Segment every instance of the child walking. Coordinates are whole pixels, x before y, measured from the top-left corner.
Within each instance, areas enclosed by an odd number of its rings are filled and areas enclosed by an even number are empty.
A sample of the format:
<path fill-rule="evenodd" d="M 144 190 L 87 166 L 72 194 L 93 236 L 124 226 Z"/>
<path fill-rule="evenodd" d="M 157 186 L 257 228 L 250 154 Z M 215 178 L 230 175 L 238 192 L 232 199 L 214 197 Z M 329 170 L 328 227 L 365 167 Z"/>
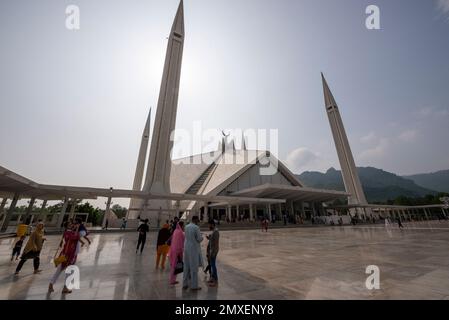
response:
<path fill-rule="evenodd" d="M 25 240 L 26 236 L 24 235 L 22 235 L 18 241 L 15 244 L 12 252 L 11 261 L 13 261 L 14 257 L 15 256 L 16 256 L 15 260 L 19 260 L 18 259 L 20 255 L 24 240 Z"/>

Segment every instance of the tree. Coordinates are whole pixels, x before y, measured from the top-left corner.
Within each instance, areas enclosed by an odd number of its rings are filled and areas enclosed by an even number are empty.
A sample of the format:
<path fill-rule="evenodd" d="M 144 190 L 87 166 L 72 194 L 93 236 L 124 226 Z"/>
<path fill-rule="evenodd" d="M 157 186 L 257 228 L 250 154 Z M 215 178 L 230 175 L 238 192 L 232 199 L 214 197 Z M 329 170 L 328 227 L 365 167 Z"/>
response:
<path fill-rule="evenodd" d="M 423 197 L 411 197 L 401 196 L 397 197 L 393 200 L 388 200 L 387 203 L 389 205 L 396 205 L 413 206 L 428 205 L 441 204 L 441 202 L 440 198 L 447 196 L 448 196 L 448 193 L 440 193 L 438 194 L 434 194 L 436 195 L 429 194 Z"/>
<path fill-rule="evenodd" d="M 332 206 L 338 206 L 347 205 L 348 203 L 347 197 L 346 199 L 342 199 L 338 198 L 339 199 L 335 199 L 332 203 Z"/>
<path fill-rule="evenodd" d="M 85 202 L 85 203 L 77 205 L 75 209 L 76 212 L 83 213 L 89 213 L 87 221 L 88 223 L 92 223 L 93 226 L 100 225 L 101 225 L 103 216 L 104 216 L 104 211 L 98 208 L 98 207 L 94 208 L 89 202 Z"/>
<path fill-rule="evenodd" d="M 52 213 L 56 213 L 61 212 L 63 206 L 63 202 L 59 202 L 61 203 L 58 203 L 52 206 L 50 206 L 47 208 L 48 212 Z"/>
<path fill-rule="evenodd" d="M 409 198 L 405 196 L 398 196 L 394 201 L 394 205 L 401 205 L 405 206 L 412 205 L 413 199 Z"/>
<path fill-rule="evenodd" d="M 119 205 L 120 204 L 116 204 L 112 206 L 112 210 L 116 215 L 119 219 L 125 217 L 128 211 L 128 209 Z"/>

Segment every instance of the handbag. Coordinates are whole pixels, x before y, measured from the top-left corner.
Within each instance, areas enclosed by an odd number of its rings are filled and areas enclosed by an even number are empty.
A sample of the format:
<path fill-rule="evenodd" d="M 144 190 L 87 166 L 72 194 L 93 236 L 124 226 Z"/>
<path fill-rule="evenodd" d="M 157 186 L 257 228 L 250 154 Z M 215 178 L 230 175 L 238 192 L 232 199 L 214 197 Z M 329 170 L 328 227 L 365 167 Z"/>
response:
<path fill-rule="evenodd" d="M 57 267 L 60 265 L 58 264 L 65 263 L 67 261 L 67 257 L 61 253 L 57 258 L 57 256 L 59 249 L 60 248 L 58 248 L 55 253 L 53 260 L 55 267 Z M 64 238 L 64 234 L 61 239 L 61 244 Z"/>
<path fill-rule="evenodd" d="M 183 266 L 184 266 L 183 262 L 179 257 L 175 267 L 174 274 L 178 274 L 183 272 Z"/>
<path fill-rule="evenodd" d="M 60 257 L 54 258 L 54 262 L 56 268 L 57 266 L 58 268 L 59 264 L 65 263 L 67 260 L 66 256 L 62 255 L 58 256 Z"/>

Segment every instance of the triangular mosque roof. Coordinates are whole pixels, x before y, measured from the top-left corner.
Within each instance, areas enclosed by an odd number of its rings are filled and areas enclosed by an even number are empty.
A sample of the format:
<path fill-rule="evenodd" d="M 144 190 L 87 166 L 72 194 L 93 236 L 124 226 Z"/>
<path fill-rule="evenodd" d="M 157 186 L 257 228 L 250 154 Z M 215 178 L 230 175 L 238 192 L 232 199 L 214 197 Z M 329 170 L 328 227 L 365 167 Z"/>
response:
<path fill-rule="evenodd" d="M 267 156 L 267 151 L 263 150 L 228 150 L 224 153 L 218 150 L 217 151 L 200 154 L 179 159 L 173 160 L 170 179 L 171 187 L 171 191 L 182 193 L 187 191 L 213 163 L 214 165 L 213 172 L 211 172 L 209 180 L 198 194 L 208 194 L 215 195 L 217 194 L 236 179 L 247 170 L 257 163 L 260 159 Z M 301 187 L 303 185 L 290 170 L 279 160 L 270 154 L 271 161 L 277 161 L 278 170 L 287 178 L 292 185 Z"/>

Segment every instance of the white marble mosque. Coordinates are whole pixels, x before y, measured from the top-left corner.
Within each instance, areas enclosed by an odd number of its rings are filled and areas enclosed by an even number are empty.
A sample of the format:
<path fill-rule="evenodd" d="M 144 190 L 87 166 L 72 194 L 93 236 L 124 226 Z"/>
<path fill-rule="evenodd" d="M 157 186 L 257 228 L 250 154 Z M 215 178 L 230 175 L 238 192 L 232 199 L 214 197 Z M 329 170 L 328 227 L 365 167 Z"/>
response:
<path fill-rule="evenodd" d="M 441 210 L 442 214 L 448 215 L 443 205 L 415 207 L 371 205 L 367 203 L 357 172 L 356 167 L 337 104 L 322 74 L 325 109 L 327 113 L 341 168 L 346 192 L 307 188 L 293 174 L 286 165 L 268 150 L 248 150 L 243 136 L 242 149 L 236 150 L 235 141 L 224 137 L 217 150 L 213 152 L 172 160 L 170 154 L 174 144 L 170 136 L 175 129 L 185 33 L 183 1 L 180 1 L 168 39 L 166 55 L 151 141 L 150 112 L 144 126 L 132 190 L 110 189 L 40 184 L 0 166 L 0 198 L 1 230 L 6 231 L 15 213 L 17 202 L 22 199 L 30 199 L 29 208 L 24 215 L 14 220 L 14 225 L 23 222 L 30 223 L 37 218 L 42 219 L 50 226 L 60 226 L 64 220 L 74 215 L 73 209 L 67 214 L 68 206 L 78 200 L 103 197 L 107 199 L 105 220 L 112 217 L 110 207 L 112 198 L 130 198 L 128 217 L 131 227 L 140 218 L 148 218 L 152 224 L 177 216 L 187 220 L 193 215 L 199 215 L 203 221 L 212 218 L 230 221 L 255 221 L 263 217 L 280 221 L 285 215 L 290 222 L 309 220 L 315 217 L 325 217 L 323 222 L 334 223 L 341 219 L 347 225 L 352 218 L 385 217 L 400 218 L 406 220 L 419 216 L 428 218 L 431 210 Z M 50 200 L 64 201 L 60 213 L 43 217 L 41 212 L 31 212 L 34 204 L 37 199 L 44 200 L 42 210 Z M 348 200 L 348 205 L 331 207 L 336 199 Z M 269 174 L 260 174 L 267 165 L 277 169 Z M 9 208 L 4 210 L 8 199 L 12 199 Z"/>
<path fill-rule="evenodd" d="M 132 189 L 79 187 L 38 183 L 0 166 L 0 224 L 0 299 L 207 299 L 283 299 L 449 299 L 449 261 L 446 248 L 449 237 L 447 221 L 431 221 L 430 210 L 440 210 L 446 216 L 448 211 L 442 206 L 405 207 L 367 204 L 337 104 L 323 75 L 324 101 L 343 176 L 346 191 L 321 190 L 305 187 L 288 168 L 268 150 L 249 150 L 244 137 L 241 149 L 236 147 L 236 142 L 224 136 L 216 151 L 171 160 L 170 153 L 174 143 L 169 137 L 175 128 L 185 32 L 183 4 L 181 0 L 169 35 L 164 68 L 153 128 L 150 128 L 151 110 L 144 126 Z M 156 232 L 149 233 L 148 245 L 142 255 L 134 254 L 137 237 L 133 232 L 99 231 L 92 234 L 92 244 L 81 249 L 77 259 L 81 280 L 80 288 L 69 295 L 47 294 L 49 278 L 54 271 L 52 260 L 60 239 L 59 228 L 63 221 L 75 215 L 73 202 L 83 199 L 96 199 L 100 197 L 107 199 L 105 219 L 111 216 L 111 200 L 115 198 L 130 198 L 128 231 L 133 231 L 138 218 L 149 218 L 152 226 L 175 216 L 188 220 L 194 215 L 199 215 L 203 221 L 213 218 L 219 221 L 221 231 L 218 264 L 220 285 L 195 292 L 168 285 L 168 270 L 154 270 Z M 18 223 L 32 224 L 39 219 L 44 221 L 47 230 L 51 230 L 41 252 L 41 274 L 33 274 L 30 261 L 23 269 L 19 277 L 12 276 L 17 263 L 9 258 L 15 239 L 11 235 Z M 405 228 L 375 224 L 348 225 L 351 218 L 372 216 L 403 218 Z M 382 271 L 380 290 L 366 290 L 366 267 L 375 264 Z M 288 217 L 289 225 L 284 227 L 281 222 L 273 223 L 267 232 L 262 232 L 257 222 L 262 216 L 274 221 Z M 63 201 L 60 213 L 47 215 L 43 209 L 52 200 Z M 310 220 L 320 218 L 324 222 L 337 218 L 343 221 L 343 226 L 311 225 Z M 20 215 L 15 211 L 17 201 L 29 198 L 28 210 Z M 276 170 L 271 174 L 262 174 L 263 168 L 274 164 Z M 40 212 L 32 212 L 37 199 L 44 201 Z M 336 199 L 349 200 L 347 205 L 331 206 Z M 414 221 L 417 216 L 427 221 Z"/>

